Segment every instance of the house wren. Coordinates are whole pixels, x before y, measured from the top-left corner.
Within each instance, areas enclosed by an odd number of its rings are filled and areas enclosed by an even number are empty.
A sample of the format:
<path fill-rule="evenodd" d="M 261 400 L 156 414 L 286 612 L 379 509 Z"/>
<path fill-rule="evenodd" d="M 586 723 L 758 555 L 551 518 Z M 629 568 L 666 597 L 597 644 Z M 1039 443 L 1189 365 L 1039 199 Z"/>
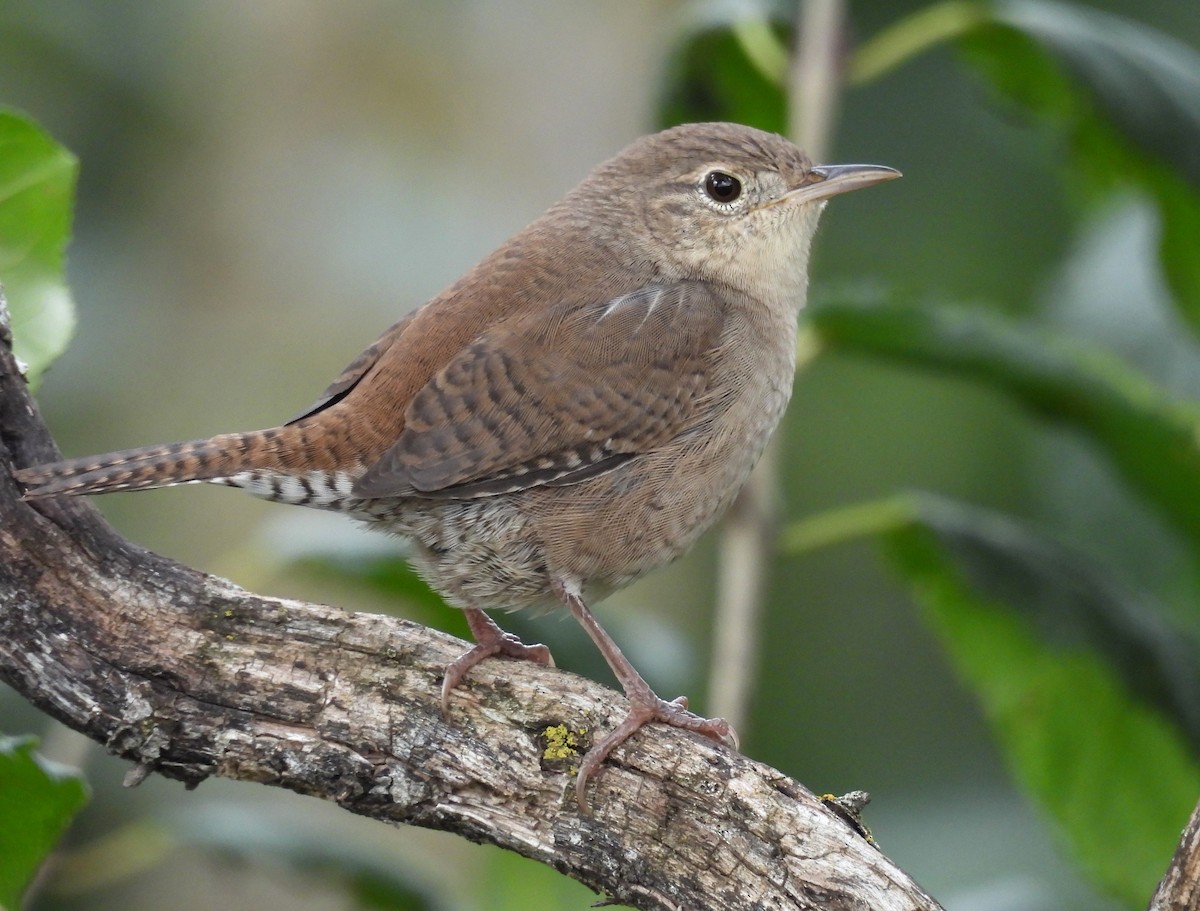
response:
<path fill-rule="evenodd" d="M 737 124 L 688 124 L 640 139 L 593 171 L 577 188 L 442 293 L 396 324 L 346 368 L 314 405 L 286 423 L 269 429 L 75 459 L 17 471 L 26 499 L 106 493 L 205 481 L 237 487 L 270 500 L 337 511 L 411 539 L 414 568 L 449 603 L 464 610 L 477 644 L 445 670 L 442 708 L 471 666 L 497 655 L 550 663 L 549 651 L 503 632 L 483 610 L 565 605 L 593 639 L 624 688 L 631 707 L 626 719 L 593 746 L 580 765 L 575 794 L 584 808 L 587 782 L 611 751 L 649 721 L 663 722 L 736 745 L 730 725 L 688 712 L 686 699 L 660 700 L 596 621 L 587 604 L 680 556 L 719 517 L 741 488 L 785 410 L 794 378 L 797 314 L 805 302 L 809 248 L 823 205 L 834 195 L 898 177 L 894 169 L 870 165 L 816 166 L 786 139 Z"/>

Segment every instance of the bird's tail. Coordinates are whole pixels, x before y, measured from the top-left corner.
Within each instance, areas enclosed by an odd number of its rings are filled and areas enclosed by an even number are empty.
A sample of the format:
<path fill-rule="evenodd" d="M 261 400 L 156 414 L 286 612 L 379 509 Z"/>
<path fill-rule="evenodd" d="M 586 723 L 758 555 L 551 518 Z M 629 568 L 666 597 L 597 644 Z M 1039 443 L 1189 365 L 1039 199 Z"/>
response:
<path fill-rule="evenodd" d="M 141 490 L 229 477 L 247 469 L 264 465 L 270 455 L 269 432 L 226 434 L 207 439 L 146 447 L 66 460 L 17 470 L 14 475 L 24 488 L 24 498 L 28 500 L 59 496 L 93 495 L 112 492 Z"/>

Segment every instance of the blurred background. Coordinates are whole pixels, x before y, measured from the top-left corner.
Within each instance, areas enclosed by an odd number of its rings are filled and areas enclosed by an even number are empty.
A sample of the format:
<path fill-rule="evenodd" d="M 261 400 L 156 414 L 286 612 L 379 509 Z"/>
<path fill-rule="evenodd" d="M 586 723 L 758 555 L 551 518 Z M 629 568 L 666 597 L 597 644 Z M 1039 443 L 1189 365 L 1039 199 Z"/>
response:
<path fill-rule="evenodd" d="M 73 344 L 43 380 L 38 399 L 64 453 L 77 455 L 276 424 L 308 403 L 381 330 L 446 285 L 632 138 L 655 129 L 672 46 L 703 6 L 682 2 L 236 2 L 80 3 L 7 0 L 0 9 L 0 103 L 29 113 L 82 161 L 68 271 L 80 321 Z M 870 543 L 857 543 L 772 562 L 761 666 L 742 749 L 821 792 L 871 791 L 867 820 L 883 850 L 951 909 L 1117 908 L 1088 888 L 1062 853 L 1052 825 L 1014 789 L 972 698 Z M 1160 277 L 1145 263 L 1154 223 L 1135 199 L 1079 219 L 1057 137 L 1017 119 L 943 46 L 840 98 L 832 161 L 870 161 L 901 168 L 904 180 L 832 203 L 817 241 L 813 289 L 878 286 L 1081 326 L 1177 391 L 1200 392 L 1193 350 L 1181 353 Z M 96 794 L 72 830 L 61 867 L 39 890 L 36 908 L 360 908 L 348 871 L 386 870 L 411 884 L 414 908 L 585 908 L 597 897 L 547 869 L 440 833 L 389 830 L 301 796 L 215 780 L 192 792 L 154 776 L 134 792 L 119 788 L 125 764 L 79 743 L 0 687 L 0 729 L 47 736 L 45 751 L 85 763 Z M 782 433 L 783 511 L 789 518 L 914 487 L 1037 520 L 1168 601 L 1180 553 L 1151 515 L 1091 478 L 1109 470 L 1067 435 L 1031 421 L 1007 400 L 977 387 L 835 353 L 805 365 Z M 317 552 L 378 553 L 392 549 L 337 517 L 277 506 L 223 489 L 181 488 L 96 501 L 126 537 L 258 591 L 370 610 L 405 610 L 379 593 L 296 568 L 293 559 Z M 714 535 L 683 561 L 605 602 L 600 617 L 664 696 L 686 691 L 703 713 L 712 611 Z M 1128 15 L 1193 45 L 1200 44 L 1200 4 L 1175 0 L 1110 0 L 1082 5 Z M 511 624 L 550 645 L 562 667 L 610 679 L 574 625 L 546 616 Z M 852 40 L 874 33 L 921 3 L 851 0 Z M 1186 605 L 1176 604 L 1178 621 L 1196 629 Z M 460 619 L 420 615 L 451 630 Z"/>

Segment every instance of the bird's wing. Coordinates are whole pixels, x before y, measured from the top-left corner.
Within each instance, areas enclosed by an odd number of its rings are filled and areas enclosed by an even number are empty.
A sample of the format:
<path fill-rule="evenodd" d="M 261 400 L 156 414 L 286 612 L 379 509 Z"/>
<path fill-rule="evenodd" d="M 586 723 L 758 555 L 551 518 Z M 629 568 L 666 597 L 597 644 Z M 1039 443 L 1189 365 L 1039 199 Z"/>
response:
<path fill-rule="evenodd" d="M 293 424 L 312 416 L 336 404 L 346 397 L 378 361 L 383 354 L 403 333 L 415 314 L 410 314 L 392 326 L 376 341 L 359 354 L 325 390 L 312 405 L 292 417 L 286 424 Z"/>
<path fill-rule="evenodd" d="M 356 483 L 355 495 L 366 497 L 405 495 L 438 498 L 476 498 L 540 486 L 569 484 L 591 477 L 667 442 L 687 427 L 708 389 L 726 312 L 721 299 L 699 283 L 650 286 L 600 303 L 525 314 L 494 327 L 466 347 L 415 395 L 406 411 L 405 428 L 395 443 Z"/>

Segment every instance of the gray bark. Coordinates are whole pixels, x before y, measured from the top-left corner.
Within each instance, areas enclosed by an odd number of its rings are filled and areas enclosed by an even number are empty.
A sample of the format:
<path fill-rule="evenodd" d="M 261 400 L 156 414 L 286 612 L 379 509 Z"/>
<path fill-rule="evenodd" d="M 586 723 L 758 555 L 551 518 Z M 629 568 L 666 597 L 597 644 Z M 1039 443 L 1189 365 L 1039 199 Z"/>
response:
<path fill-rule="evenodd" d="M 1175 854 L 1149 905 L 1148 911 L 1200 911 L 1200 806 L 1198 804 L 1185 828 Z"/>

